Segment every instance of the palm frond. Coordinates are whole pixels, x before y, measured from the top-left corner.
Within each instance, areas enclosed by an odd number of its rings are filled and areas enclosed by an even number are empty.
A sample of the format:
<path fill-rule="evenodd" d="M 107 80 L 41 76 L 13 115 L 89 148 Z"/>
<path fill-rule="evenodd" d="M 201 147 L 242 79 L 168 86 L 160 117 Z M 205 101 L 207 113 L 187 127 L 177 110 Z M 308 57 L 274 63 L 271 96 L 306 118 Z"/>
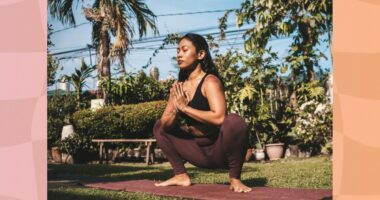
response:
<path fill-rule="evenodd" d="M 139 33 L 140 39 L 147 32 L 147 28 L 148 26 L 153 30 L 155 34 L 158 34 L 158 30 L 155 24 L 156 16 L 147 6 L 142 0 L 123 0 L 123 1 L 126 6 L 136 18 L 138 26 Z"/>
<path fill-rule="evenodd" d="M 74 0 L 48 0 L 48 5 L 50 12 L 51 15 L 55 18 L 62 22 L 64 24 L 74 25 L 76 24 L 75 19 L 73 13 L 73 4 Z"/>

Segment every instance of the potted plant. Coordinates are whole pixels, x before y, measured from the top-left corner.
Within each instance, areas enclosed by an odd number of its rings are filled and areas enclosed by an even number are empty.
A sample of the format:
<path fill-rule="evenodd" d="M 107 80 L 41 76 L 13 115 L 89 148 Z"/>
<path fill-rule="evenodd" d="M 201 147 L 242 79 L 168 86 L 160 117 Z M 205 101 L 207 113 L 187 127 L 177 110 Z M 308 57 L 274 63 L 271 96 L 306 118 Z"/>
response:
<path fill-rule="evenodd" d="M 270 160 L 277 160 L 281 158 L 284 152 L 284 144 L 285 143 L 281 142 L 279 135 L 276 135 L 278 134 L 271 132 L 273 133 L 269 134 L 270 136 L 267 141 L 265 146 L 265 150 Z"/>
<path fill-rule="evenodd" d="M 92 148 L 91 143 L 91 139 L 81 136 L 77 134 L 73 134 L 75 135 L 70 135 L 61 141 L 60 145 L 61 151 L 70 155 L 73 163 L 77 164 L 86 163 L 97 157 L 97 151 L 93 149 Z M 68 156 L 63 163 L 66 163 L 69 158 Z"/>
<path fill-rule="evenodd" d="M 258 106 L 258 110 L 257 111 L 258 115 L 257 119 L 256 126 L 255 125 L 257 135 L 261 135 L 262 136 L 262 140 L 264 143 L 265 151 L 268 156 L 270 160 L 276 160 L 282 157 L 284 150 L 284 143 L 282 142 L 284 137 L 284 132 L 279 130 L 277 123 L 277 121 L 275 117 L 273 117 L 270 111 L 270 107 L 271 106 L 266 103 L 265 103 Z"/>
<path fill-rule="evenodd" d="M 256 145 L 256 149 L 254 150 L 255 154 L 255 157 L 257 161 L 260 161 L 265 159 L 265 154 L 264 149 L 261 144 L 262 143 L 257 143 Z"/>

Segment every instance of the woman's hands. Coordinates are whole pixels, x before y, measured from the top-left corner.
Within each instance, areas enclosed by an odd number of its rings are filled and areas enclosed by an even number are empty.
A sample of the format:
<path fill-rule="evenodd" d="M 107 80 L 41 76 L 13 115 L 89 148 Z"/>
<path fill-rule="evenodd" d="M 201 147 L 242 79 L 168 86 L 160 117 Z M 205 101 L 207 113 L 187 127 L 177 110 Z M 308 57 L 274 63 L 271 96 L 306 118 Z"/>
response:
<path fill-rule="evenodd" d="M 172 98 L 177 112 L 179 111 L 183 112 L 185 108 L 188 104 L 190 100 L 190 98 L 188 92 L 184 91 L 182 82 L 178 83 L 179 82 L 175 82 L 172 86 L 171 91 L 170 89 L 170 94 Z"/>

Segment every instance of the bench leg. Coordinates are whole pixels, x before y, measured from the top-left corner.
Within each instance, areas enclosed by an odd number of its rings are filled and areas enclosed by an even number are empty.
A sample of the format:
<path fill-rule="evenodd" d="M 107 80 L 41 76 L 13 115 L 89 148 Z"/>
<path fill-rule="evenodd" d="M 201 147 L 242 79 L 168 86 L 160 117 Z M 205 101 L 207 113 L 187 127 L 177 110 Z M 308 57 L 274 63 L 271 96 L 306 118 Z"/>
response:
<path fill-rule="evenodd" d="M 150 160 L 153 165 L 155 161 L 155 154 L 154 149 L 155 151 L 155 145 L 153 144 L 151 145 L 150 154 Z"/>
<path fill-rule="evenodd" d="M 147 145 L 146 154 L 146 160 L 145 160 L 147 165 L 149 165 L 149 162 L 150 158 L 149 160 L 150 156 L 150 152 L 151 144 L 150 141 Z"/>
<path fill-rule="evenodd" d="M 100 143 L 99 158 L 99 163 L 102 164 L 103 158 L 103 149 L 104 143 L 102 142 Z"/>

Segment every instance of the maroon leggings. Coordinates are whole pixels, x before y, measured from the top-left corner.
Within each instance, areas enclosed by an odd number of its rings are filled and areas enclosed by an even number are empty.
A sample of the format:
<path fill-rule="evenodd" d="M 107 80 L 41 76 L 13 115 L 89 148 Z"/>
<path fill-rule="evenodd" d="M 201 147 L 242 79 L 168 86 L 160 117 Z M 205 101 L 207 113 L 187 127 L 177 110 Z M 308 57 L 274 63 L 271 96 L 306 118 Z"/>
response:
<path fill-rule="evenodd" d="M 246 153 L 247 143 L 247 129 L 244 121 L 238 114 L 231 114 L 226 116 L 218 134 L 212 137 L 195 137 L 190 133 L 186 132 L 183 128 L 178 126 L 167 132 L 163 130 L 160 119 L 156 123 L 153 132 L 158 144 L 170 163 L 176 175 L 181 174 L 186 172 L 183 160 L 187 161 L 195 166 L 203 168 L 220 168 L 229 169 L 229 176 L 232 178 L 240 178 L 241 171 Z"/>

